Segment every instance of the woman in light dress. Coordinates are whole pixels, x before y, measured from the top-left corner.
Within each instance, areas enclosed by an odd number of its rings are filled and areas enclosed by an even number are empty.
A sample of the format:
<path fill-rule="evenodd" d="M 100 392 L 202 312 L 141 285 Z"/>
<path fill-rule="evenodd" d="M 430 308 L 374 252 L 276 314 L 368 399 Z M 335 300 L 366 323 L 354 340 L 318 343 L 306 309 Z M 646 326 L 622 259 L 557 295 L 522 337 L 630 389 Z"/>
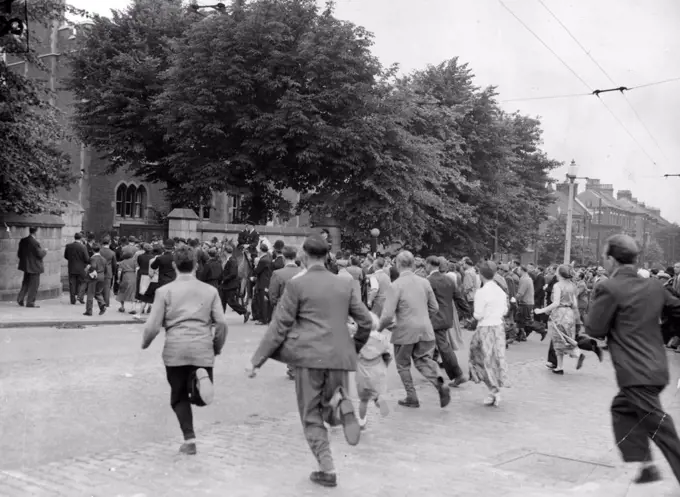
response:
<path fill-rule="evenodd" d="M 131 252 L 124 252 L 122 256 L 123 260 L 118 265 L 118 276 L 119 286 L 116 298 L 120 305 L 119 312 L 126 312 L 126 303 L 128 303 L 131 310 L 128 312 L 131 314 L 136 314 L 135 306 L 136 288 L 136 260 Z"/>
<path fill-rule="evenodd" d="M 507 364 L 505 356 L 506 348 L 504 317 L 508 310 L 506 293 L 502 290 L 494 280 L 497 265 L 491 261 L 485 261 L 480 265 L 479 274 L 482 281 L 482 287 L 475 293 L 474 308 L 474 317 L 477 321 L 477 326 L 470 344 L 469 369 L 470 379 L 476 383 L 484 383 L 489 391 L 489 395 L 484 401 L 484 405 L 497 407 L 500 403 L 500 388 L 509 386 L 507 371 Z"/>
<path fill-rule="evenodd" d="M 536 315 L 549 314 L 548 329 L 551 334 L 552 343 L 556 354 L 557 366 L 551 371 L 555 374 L 564 375 L 563 362 L 565 354 L 577 359 L 576 370 L 582 367 L 585 356 L 578 348 L 576 337 L 576 329 L 578 308 L 577 295 L 577 288 L 573 281 L 573 273 L 571 267 L 567 265 L 560 265 L 557 270 L 555 276 L 557 280 L 552 289 L 552 300 L 551 304 L 541 309 L 535 309 Z"/>

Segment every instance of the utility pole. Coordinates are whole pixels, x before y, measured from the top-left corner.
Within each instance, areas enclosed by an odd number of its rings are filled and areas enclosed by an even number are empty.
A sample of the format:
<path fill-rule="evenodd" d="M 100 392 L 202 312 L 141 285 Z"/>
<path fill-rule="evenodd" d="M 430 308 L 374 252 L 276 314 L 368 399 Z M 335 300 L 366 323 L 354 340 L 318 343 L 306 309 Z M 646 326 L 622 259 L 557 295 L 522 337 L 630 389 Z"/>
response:
<path fill-rule="evenodd" d="M 568 170 L 567 177 L 569 181 L 568 199 L 567 222 L 565 240 L 564 256 L 563 261 L 567 266 L 571 261 L 571 244 L 573 217 L 575 180 L 577 179 L 578 167 L 574 160 L 572 160 Z"/>
<path fill-rule="evenodd" d="M 598 205 L 598 228 L 597 245 L 597 249 L 596 260 L 598 260 L 601 255 L 601 241 L 602 219 L 602 200 L 603 199 L 599 198 Z"/>

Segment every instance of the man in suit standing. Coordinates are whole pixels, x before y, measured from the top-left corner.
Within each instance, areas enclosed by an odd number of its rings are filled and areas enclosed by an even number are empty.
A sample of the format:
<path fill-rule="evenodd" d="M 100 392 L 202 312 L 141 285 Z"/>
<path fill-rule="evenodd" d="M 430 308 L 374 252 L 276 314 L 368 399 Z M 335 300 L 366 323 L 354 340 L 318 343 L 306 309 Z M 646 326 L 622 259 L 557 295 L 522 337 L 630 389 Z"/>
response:
<path fill-rule="evenodd" d="M 415 260 L 411 251 L 401 251 L 396 258 L 396 264 L 400 277 L 394 281 L 385 303 L 380 320 L 378 332 L 393 324 L 391 341 L 394 345 L 396 367 L 406 391 L 406 398 L 397 402 L 400 406 L 416 408 L 420 406 L 411 374 L 412 361 L 416 368 L 438 391 L 442 409 L 450 403 L 450 390 L 439 373 L 437 365 L 433 358 L 436 341 L 431 319 L 440 310 L 429 280 L 415 275 Z"/>
<path fill-rule="evenodd" d="M 672 419 L 663 409 L 659 396 L 669 382 L 668 362 L 660 326 L 660 317 L 664 311 L 675 318 L 680 317 L 680 301 L 665 290 L 658 281 L 639 277 L 635 265 L 639 252 L 636 241 L 627 235 L 615 235 L 606 241 L 603 255 L 610 278 L 602 281 L 597 285 L 586 321 L 586 333 L 595 338 L 608 338 L 609 347 L 620 391 L 614 398 L 611 406 L 612 420 L 616 442 L 624 461 L 640 463 L 640 470 L 635 480 L 636 483 L 648 483 L 660 480 L 661 476 L 653 462 L 649 444 L 650 438 L 654 441 L 668 461 L 676 477 L 680 482 L 680 441 Z"/>
<path fill-rule="evenodd" d="M 157 269 L 159 273 L 158 284 L 159 288 L 169 283 L 173 282 L 176 278 L 176 272 L 174 267 L 173 250 L 175 246 L 174 240 L 169 239 L 164 242 L 164 246 L 165 252 L 154 260 L 154 262 L 150 264 L 151 269 Z"/>
<path fill-rule="evenodd" d="M 273 271 L 279 270 L 284 267 L 286 263 L 285 258 L 282 252 L 285 244 L 282 240 L 278 240 L 274 243 L 273 250 L 274 248 L 274 253 L 272 265 Z"/>
<path fill-rule="evenodd" d="M 253 313 L 256 320 L 261 324 L 268 324 L 271 319 L 271 315 L 268 294 L 272 273 L 272 259 L 269 253 L 269 247 L 263 243 L 259 247 L 259 258 L 253 272 L 253 276 L 255 285 L 253 305 Z"/>
<path fill-rule="evenodd" d="M 430 283 L 439 307 L 438 311 L 430 317 L 434 330 L 436 346 L 444 368 L 451 382 L 448 386 L 457 387 L 467 381 L 459 364 L 453 348 L 449 330 L 453 327 L 453 306 L 458 305 L 468 315 L 470 311 L 466 300 L 458 290 L 453 280 L 449 278 L 440 272 L 440 259 L 435 256 L 429 256 L 425 262 L 425 269 L 429 275 L 427 279 Z"/>
<path fill-rule="evenodd" d="M 69 287 L 70 301 L 72 305 L 76 305 L 76 300 L 83 305 L 85 295 L 87 288 L 87 282 L 85 278 L 85 269 L 89 262 L 90 258 L 87 250 L 82 241 L 82 237 L 81 233 L 75 233 L 74 237 L 74 241 L 66 245 L 64 253 L 64 257 L 68 262 Z"/>
<path fill-rule="evenodd" d="M 106 303 L 104 297 L 104 290 L 106 278 L 107 267 L 107 263 L 105 259 L 100 253 L 100 245 L 95 242 L 90 245 L 93 252 L 89 265 L 85 268 L 87 281 L 87 298 L 85 316 L 92 316 L 93 310 L 93 303 L 96 298 L 100 310 L 99 315 L 103 315 L 106 310 Z"/>
<path fill-rule="evenodd" d="M 319 464 L 319 470 L 311 473 L 310 478 L 314 483 L 327 487 L 336 487 L 337 479 L 325 423 L 334 426 L 342 424 L 346 440 L 352 446 L 359 442 L 361 430 L 354 413 L 354 408 L 347 394 L 349 386 L 349 372 L 356 370 L 358 353 L 368 340 L 373 322 L 371 314 L 362 303 L 351 282 L 343 280 L 324 268 L 329 246 L 319 235 L 312 235 L 304 243 L 307 271 L 287 282 L 285 291 L 268 329 L 252 359 L 252 368 L 249 372 L 252 378 L 269 357 L 295 367 L 295 387 L 298 407 L 304 433 L 311 450 Z M 358 327 L 353 339 L 348 332 L 347 323 L 350 315 Z"/>
<path fill-rule="evenodd" d="M 244 324 L 250 319 L 250 313 L 240 301 L 239 297 L 239 293 L 241 282 L 238 273 L 238 264 L 236 260 L 233 256 L 233 247 L 228 245 L 224 248 L 227 253 L 227 260 L 223 268 L 222 281 L 220 287 L 220 296 L 223 308 L 226 312 L 226 306 L 228 305 L 236 312 L 244 317 Z"/>
<path fill-rule="evenodd" d="M 47 253 L 41 246 L 35 237 L 37 233 L 37 227 L 29 227 L 29 236 L 20 239 L 17 255 L 19 262 L 18 269 L 24 272 L 21 288 L 17 299 L 19 306 L 24 306 L 24 299 L 26 299 L 26 307 L 35 308 L 40 308 L 35 303 L 40 282 L 40 276 L 44 271 L 43 259 Z"/>
<path fill-rule="evenodd" d="M 244 230 L 239 233 L 238 237 L 237 242 L 239 246 L 243 250 L 248 250 L 254 258 L 257 254 L 257 248 L 259 244 L 259 233 L 257 232 L 252 224 L 247 224 Z"/>
<path fill-rule="evenodd" d="M 113 279 L 114 275 L 117 275 L 117 260 L 115 252 L 110 246 L 111 240 L 109 236 L 105 236 L 102 241 L 100 253 L 102 257 L 106 260 L 107 265 L 106 269 L 103 294 L 105 302 L 107 307 L 110 307 L 110 297 L 113 284 Z"/>

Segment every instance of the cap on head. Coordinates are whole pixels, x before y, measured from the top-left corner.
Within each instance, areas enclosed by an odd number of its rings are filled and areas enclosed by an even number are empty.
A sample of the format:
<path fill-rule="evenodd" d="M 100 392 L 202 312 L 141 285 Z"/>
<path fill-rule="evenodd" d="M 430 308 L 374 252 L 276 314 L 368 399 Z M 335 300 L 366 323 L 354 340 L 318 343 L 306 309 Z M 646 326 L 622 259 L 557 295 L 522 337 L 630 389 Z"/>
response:
<path fill-rule="evenodd" d="M 323 258 L 327 256 L 329 250 L 328 243 L 319 235 L 310 235 L 305 241 L 302 248 L 307 255 L 314 258 Z"/>

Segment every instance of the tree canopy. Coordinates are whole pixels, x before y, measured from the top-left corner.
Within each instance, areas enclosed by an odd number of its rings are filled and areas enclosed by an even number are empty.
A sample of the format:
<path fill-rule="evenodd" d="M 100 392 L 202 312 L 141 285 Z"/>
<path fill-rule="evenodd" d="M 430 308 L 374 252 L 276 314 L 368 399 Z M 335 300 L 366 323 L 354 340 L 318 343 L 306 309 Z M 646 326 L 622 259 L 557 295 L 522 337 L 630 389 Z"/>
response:
<path fill-rule="evenodd" d="M 50 102 L 50 91 L 38 79 L 26 77 L 23 70 L 24 63 L 45 70 L 45 66 L 34 50 L 40 38 L 27 47 L 24 38 L 8 35 L 0 38 L 0 51 L 9 55 L 6 62 L 0 58 L 0 211 L 27 214 L 49 211 L 59 212 L 59 206 L 54 200 L 54 194 L 61 188 L 69 188 L 77 179 L 71 169 L 70 158 L 60 147 L 61 143 L 69 138 L 59 112 Z M 37 37 L 37 28 L 49 26 L 52 21 L 60 19 L 69 8 L 56 0 L 31 0 L 28 7 L 28 25 L 33 39 Z M 23 11 L 23 5 L 16 1 L 13 6 L 16 12 Z M 20 70 L 14 70 L 9 64 L 16 61 Z"/>
<path fill-rule="evenodd" d="M 74 113 L 77 134 L 109 159 L 112 170 L 124 167 L 146 180 L 163 182 L 173 203 L 194 207 L 211 191 L 248 191 L 246 206 L 250 220 L 263 223 L 275 214 L 285 218 L 291 208 L 280 193 L 289 187 L 303 194 L 298 207 L 320 216 L 330 215 L 340 222 L 345 237 L 368 242 L 370 228 L 380 228 L 382 242 L 398 241 L 423 252 L 489 254 L 496 233 L 500 251 L 522 251 L 543 219 L 550 199 L 549 172 L 559 165 L 540 150 L 541 132 L 539 119 L 503 111 L 497 102 L 495 88 L 476 88 L 471 68 L 454 58 L 405 76 L 397 76 L 397 67 L 384 68 L 371 52 L 372 34 L 333 15 L 332 1 L 323 10 L 312 0 L 235 2 L 229 10 L 208 16 L 187 11 L 179 0 L 135 0 L 127 10 L 114 13 L 111 19 L 95 16 L 93 26 L 72 56 L 73 71 L 69 86 L 83 102 Z"/>

